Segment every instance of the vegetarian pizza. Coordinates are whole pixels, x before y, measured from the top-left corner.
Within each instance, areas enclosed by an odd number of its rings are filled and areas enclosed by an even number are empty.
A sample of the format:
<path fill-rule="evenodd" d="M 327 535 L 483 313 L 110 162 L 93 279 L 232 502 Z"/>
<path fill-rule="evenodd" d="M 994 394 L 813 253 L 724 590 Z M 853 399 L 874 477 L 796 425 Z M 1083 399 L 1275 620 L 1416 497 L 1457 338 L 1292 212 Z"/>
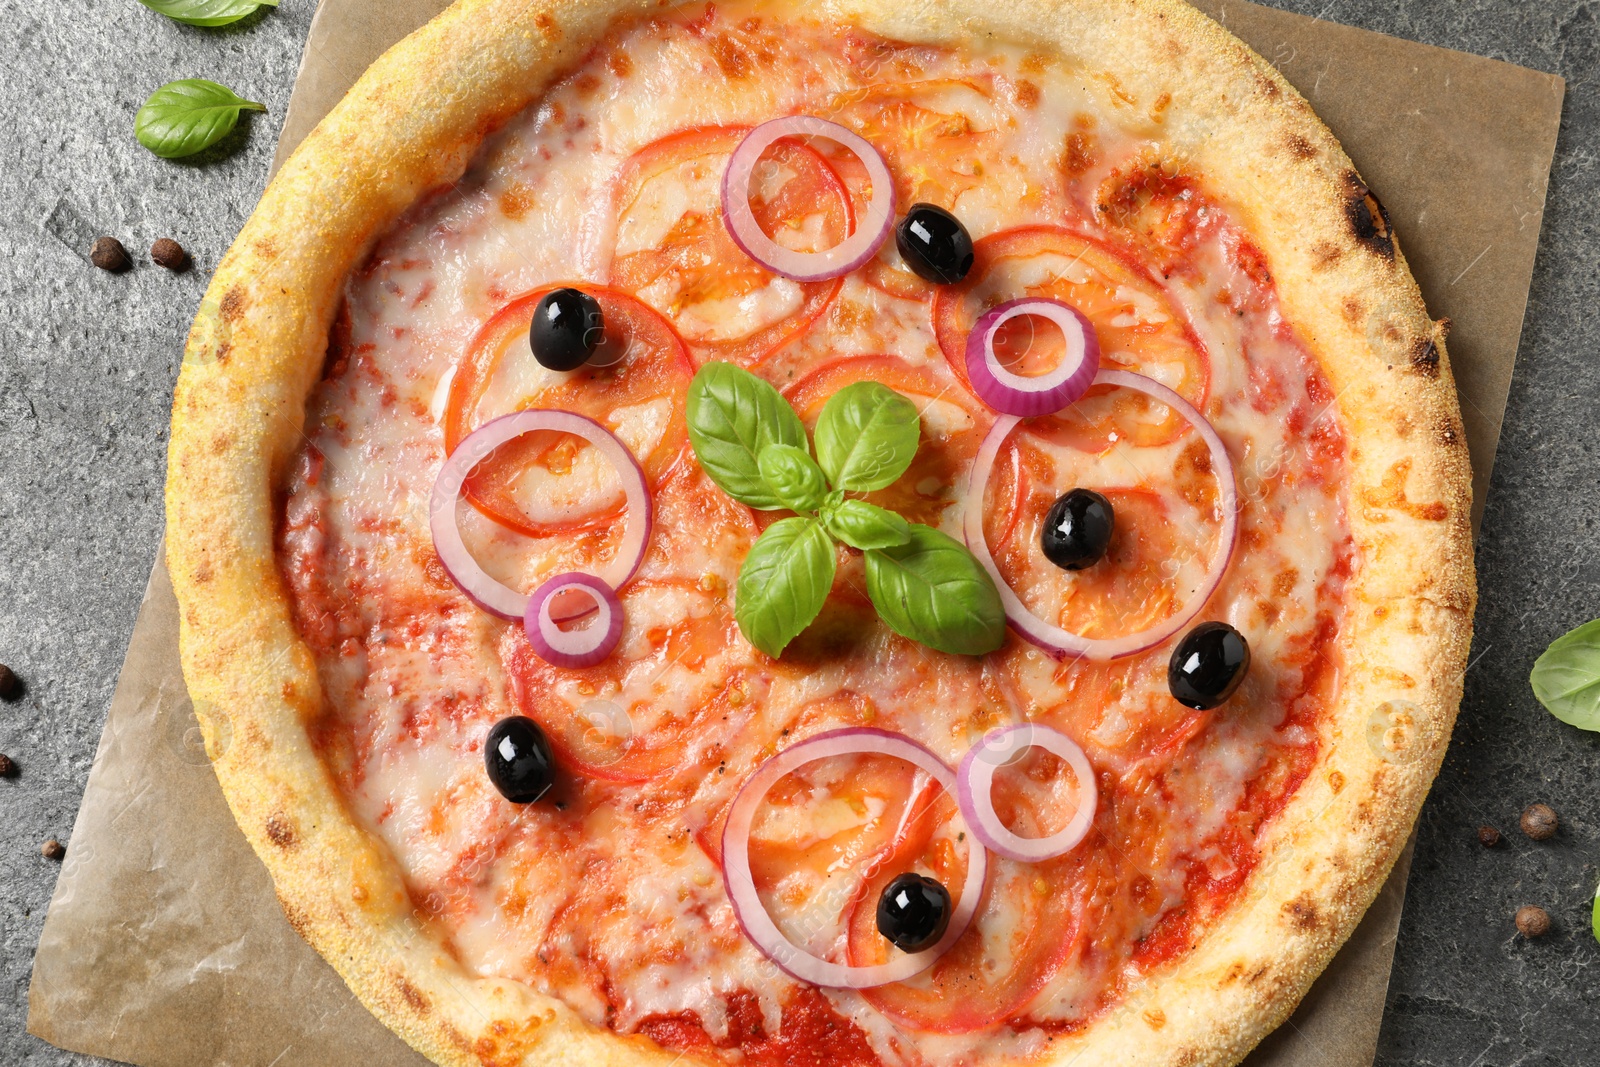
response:
<path fill-rule="evenodd" d="M 1177 0 L 644 3 L 617 0 L 462 0 L 378 62 L 288 161 L 219 269 L 190 339 L 175 405 L 167 504 L 186 675 L 229 805 L 274 878 L 286 915 L 387 1025 L 439 1064 L 645 1063 L 919 1065 L 1232 1064 L 1284 1018 L 1354 927 L 1392 866 L 1440 761 L 1457 706 L 1472 609 L 1468 467 L 1441 323 L 1429 320 L 1383 208 L 1302 98 L 1261 58 Z"/>

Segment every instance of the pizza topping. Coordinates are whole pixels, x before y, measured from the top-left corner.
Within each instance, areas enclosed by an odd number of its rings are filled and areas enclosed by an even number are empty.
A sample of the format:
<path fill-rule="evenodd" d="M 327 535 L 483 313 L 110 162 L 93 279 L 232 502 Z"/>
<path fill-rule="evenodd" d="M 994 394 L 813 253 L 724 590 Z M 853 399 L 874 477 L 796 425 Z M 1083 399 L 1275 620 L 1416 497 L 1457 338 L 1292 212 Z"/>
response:
<path fill-rule="evenodd" d="M 910 208 L 895 230 L 896 246 L 905 264 L 922 279 L 937 284 L 952 284 L 961 282 L 971 269 L 974 261 L 974 248 L 971 236 L 958 218 L 948 211 L 934 204 L 918 203 Z"/>
<path fill-rule="evenodd" d="M 865 139 L 836 123 L 816 117 L 796 115 L 770 121 L 758 126 L 745 137 L 728 161 L 721 188 L 722 211 L 731 238 L 747 255 L 772 272 L 801 283 L 839 278 L 871 261 L 889 235 L 894 220 L 894 186 L 883 156 Z M 866 169 L 873 192 L 853 232 L 841 242 L 823 251 L 802 251 L 785 245 L 763 230 L 751 202 L 752 179 L 758 175 L 763 154 L 779 140 L 809 137 L 834 141 L 854 155 Z"/>
<path fill-rule="evenodd" d="M 457 502 L 467 478 L 479 463 L 509 442 L 532 432 L 553 431 L 583 438 L 612 463 L 621 478 L 628 503 L 628 520 L 624 536 L 613 558 L 597 578 L 615 590 L 635 575 L 645 555 L 653 519 L 653 505 L 642 467 L 620 438 L 587 416 L 563 411 L 531 409 L 494 419 L 468 436 L 443 464 L 433 489 L 430 507 L 430 527 L 436 552 L 450 579 L 471 599 L 487 612 L 513 621 L 529 614 L 530 597 L 507 586 L 490 576 L 476 561 L 463 540 L 457 516 Z"/>
<path fill-rule="evenodd" d="M 1082 487 L 1071 490 L 1057 499 L 1047 512 L 1041 532 L 1041 547 L 1046 558 L 1061 569 L 1074 571 L 1085 569 L 1103 558 L 1109 546 L 1115 526 L 1115 514 L 1113 504 L 1100 493 Z"/>
<path fill-rule="evenodd" d="M 589 294 L 574 288 L 558 288 L 542 297 L 536 307 L 530 328 L 529 340 L 532 353 L 540 365 L 554 371 L 565 372 L 575 370 L 593 357 L 604 336 L 604 321 L 600 304 Z"/>
<path fill-rule="evenodd" d="M 986 851 L 970 842 L 967 847 L 966 876 L 945 930 L 930 947 L 917 952 L 901 953 L 874 965 L 855 966 L 827 961 L 794 944 L 775 924 L 758 890 L 751 870 L 750 840 L 756 812 L 769 792 L 783 777 L 817 760 L 860 753 L 892 757 L 910 763 L 951 795 L 956 789 L 956 774 L 927 748 L 902 735 L 871 728 L 847 728 L 821 733 L 786 749 L 762 764 L 741 788 L 728 811 L 722 839 L 723 872 L 727 893 L 742 931 L 764 955 L 790 976 L 822 987 L 864 989 L 907 980 L 932 966 L 964 933 L 977 910 L 988 871 Z M 909 806 L 902 821 L 910 821 L 913 811 Z"/>
<path fill-rule="evenodd" d="M 1239 686 L 1248 672 L 1251 656 L 1248 642 L 1238 630 L 1224 622 L 1211 621 L 1195 625 L 1173 649 L 1167 672 L 1169 688 L 1175 701 L 1198 710 L 1208 710 L 1225 702 Z"/>
<path fill-rule="evenodd" d="M 997 568 L 984 531 L 983 496 L 1001 446 L 1022 420 L 1009 414 L 997 420 L 979 450 L 971 472 L 965 504 L 964 529 L 968 546 L 996 583 L 1009 623 L 1026 639 L 1050 653 L 1108 660 L 1131 655 L 1159 644 L 1178 631 L 1201 610 L 1220 584 L 1234 552 L 1239 524 L 1237 490 L 1231 458 L 1216 431 L 1195 408 L 1174 391 L 1142 375 L 1120 370 L 1101 370 L 1094 380 L 1095 386 L 1113 386 L 1140 392 L 1187 419 L 1205 442 L 1210 455 L 1211 470 L 1218 483 L 1221 526 L 1205 580 L 1182 609 L 1139 631 L 1112 638 L 1086 638 L 1043 620 L 1024 604 Z"/>
<path fill-rule="evenodd" d="M 532 720 L 523 716 L 511 716 L 500 721 L 491 729 L 484 743 L 485 765 L 491 782 L 507 800 L 517 804 L 528 804 L 537 801 L 550 789 L 554 781 L 555 761 L 549 742 L 541 728 Z"/>
<path fill-rule="evenodd" d="M 902 952 L 915 953 L 930 948 L 940 940 L 948 929 L 951 909 L 951 900 L 948 890 L 934 879 L 911 871 L 898 876 L 886 886 L 879 898 L 876 915 L 879 932 Z"/>
<path fill-rule="evenodd" d="M 616 647 L 622 634 L 623 612 L 615 591 L 604 582 L 590 575 L 573 572 L 559 575 L 547 581 L 534 592 L 524 618 L 525 631 L 530 645 L 539 656 L 554 666 L 575 669 L 591 667 L 605 659 Z"/>
<path fill-rule="evenodd" d="M 965 367 L 971 388 L 986 404 L 1005 414 L 1028 417 L 1054 413 L 1076 402 L 1090 387 L 1100 366 L 1100 347 L 1093 324 L 1075 308 L 1057 299 L 1027 298 L 1006 302 L 982 315 L 966 342 Z M 1049 357 L 1050 344 L 1035 344 L 1036 321 L 1042 319 L 1057 326 L 1066 345 L 1053 366 L 1035 370 L 1033 364 Z M 996 349 L 1004 344 L 1011 362 L 1021 373 L 1006 366 Z"/>
<path fill-rule="evenodd" d="M 965 755 L 958 770 L 958 802 L 964 819 L 982 844 L 1002 857 L 1022 862 L 1041 862 L 1069 852 L 1084 839 L 1092 823 L 1097 805 L 1097 790 L 1093 771 L 1081 747 L 1060 730 L 1033 723 L 1021 723 L 992 730 Z M 1071 773 L 1075 794 L 1071 802 L 1072 814 L 1062 829 L 1043 837 L 1020 837 L 1005 826 L 995 808 L 992 797 L 996 770 L 1021 759 L 1029 748 L 1039 748 L 1057 757 Z"/>

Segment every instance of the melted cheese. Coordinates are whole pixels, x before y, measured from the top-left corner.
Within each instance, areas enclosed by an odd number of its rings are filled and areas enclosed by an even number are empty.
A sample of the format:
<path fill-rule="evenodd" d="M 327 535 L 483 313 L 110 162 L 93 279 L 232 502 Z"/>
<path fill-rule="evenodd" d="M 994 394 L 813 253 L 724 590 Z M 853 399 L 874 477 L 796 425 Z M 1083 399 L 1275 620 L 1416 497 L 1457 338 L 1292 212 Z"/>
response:
<path fill-rule="evenodd" d="M 1208 354 L 1207 414 L 1230 448 L 1243 496 L 1241 549 L 1207 616 L 1227 619 L 1250 639 L 1255 665 L 1239 697 L 1195 725 L 1165 696 L 1162 649 L 1115 665 L 1062 665 L 1015 641 L 985 664 L 936 655 L 870 628 L 848 651 L 793 667 L 768 661 L 731 633 L 729 595 L 754 528 L 689 473 L 661 493 L 662 522 L 638 583 L 627 593 L 625 633 L 611 674 L 557 673 L 540 682 L 539 698 L 573 722 L 576 751 L 603 772 L 644 739 L 680 736 L 672 761 L 643 781 L 574 780 L 557 800 L 520 809 L 501 801 L 481 771 L 485 732 L 526 698 L 506 668 L 516 632 L 473 608 L 441 575 L 427 531 L 428 496 L 443 456 L 442 420 L 454 367 L 477 330 L 513 296 L 554 281 L 605 281 L 617 256 L 661 246 L 687 210 L 714 210 L 715 174 L 653 180 L 649 202 L 616 222 L 613 180 L 626 159 L 657 139 L 690 126 L 741 124 L 798 111 L 913 124 L 890 130 L 902 194 L 951 203 L 975 236 L 1042 223 L 1132 243 L 1095 220 L 1093 191 L 1159 149 L 1159 129 L 1123 129 L 1095 86 L 1017 47 L 888 49 L 896 76 L 928 87 L 882 108 L 884 65 L 851 63 L 861 35 L 807 22 L 774 27 L 722 8 L 709 24 L 676 15 L 621 29 L 542 101 L 491 139 L 457 187 L 420 205 L 396 226 L 347 285 L 350 341 L 308 405 L 306 458 L 291 481 L 280 555 L 328 692 L 321 744 L 355 817 L 382 838 L 465 966 L 559 995 L 593 1023 L 629 1032 L 662 1017 L 693 1017 L 715 1043 L 730 1039 L 730 996 L 753 995 L 767 1034 L 779 1034 L 794 985 L 740 934 L 713 855 L 718 816 L 749 772 L 794 734 L 867 721 L 920 739 L 953 765 L 991 724 L 1027 713 L 1066 729 L 1117 787 L 1113 825 L 1143 826 L 1097 884 L 1116 901 L 1094 950 L 1076 954 L 1004 1025 L 940 1035 L 899 1024 L 857 992 L 825 992 L 885 1064 L 960 1064 L 982 1057 L 1025 1059 L 1048 1045 L 1047 1023 L 1073 1024 L 1104 1010 L 1144 969 L 1138 943 L 1191 903 L 1191 870 L 1225 883 L 1238 866 L 1225 845 L 1249 784 L 1317 743 L 1314 712 L 1332 683 L 1313 671 L 1319 628 L 1340 618 L 1345 544 L 1338 417 L 1269 290 L 1239 264 L 1240 232 L 1214 204 L 1199 213 L 1196 245 L 1157 298 L 1135 285 L 1110 290 L 1109 327 L 1170 328 L 1176 310 Z M 939 395 L 915 396 L 930 442 L 969 441 L 984 428 L 941 352 L 927 304 L 870 285 L 851 275 L 823 318 L 760 367 L 780 387 L 840 357 L 889 353 L 942 383 Z M 1215 503 L 1186 471 L 1191 438 L 1089 454 L 1064 444 L 1035 443 L 1058 491 L 1074 484 L 1155 493 L 1179 542 L 1152 580 L 1177 599 L 1200 584 L 1216 526 Z M 569 536 L 523 537 L 460 506 L 466 541 L 492 575 L 525 589 L 556 569 L 592 568 L 614 551 L 618 524 Z M 859 863 L 796 870 L 761 888 L 781 925 L 819 954 L 844 952 L 843 908 L 859 885 Z M 516 488 L 531 517 L 549 522 L 614 506 L 621 487 L 592 449 L 578 449 L 562 472 L 532 465 Z M 806 296 L 781 278 L 753 291 L 700 301 L 674 323 L 691 345 L 723 341 L 797 314 Z M 852 801 L 823 792 L 812 804 L 772 812 L 757 832 L 776 842 L 847 837 L 888 817 L 882 799 Z M 1021 965 L 1036 913 L 1000 905 L 984 914 L 982 971 L 996 982 Z M 514 408 L 544 377 L 522 345 L 491 380 L 478 419 Z M 639 455 L 663 439 L 673 408 L 665 398 L 614 409 L 610 424 Z M 911 488 L 960 536 L 960 473 L 921 476 Z M 1021 267 L 1021 281 L 1092 283 L 1084 263 L 1045 254 Z M 1105 355 L 1179 389 L 1185 368 L 1130 345 Z M 996 861 L 989 896 L 1036 893 L 1039 876 L 1025 865 Z M 1031 604 L 1077 595 L 1070 579 L 1029 571 L 1016 585 Z M 635 294 L 670 317 L 682 291 L 670 273 Z M 1076 174 L 1062 174 L 1063 144 L 1089 129 L 1095 149 Z M 942 123 L 967 147 L 948 157 L 917 154 Z M 779 235 L 785 245 L 813 247 L 821 233 L 814 225 Z M 937 839 L 956 856 L 969 846 L 944 826 Z M 860 587 L 859 563 L 844 559 L 842 582 Z M 1057 916 L 1088 905 L 1075 897 L 1051 902 Z"/>

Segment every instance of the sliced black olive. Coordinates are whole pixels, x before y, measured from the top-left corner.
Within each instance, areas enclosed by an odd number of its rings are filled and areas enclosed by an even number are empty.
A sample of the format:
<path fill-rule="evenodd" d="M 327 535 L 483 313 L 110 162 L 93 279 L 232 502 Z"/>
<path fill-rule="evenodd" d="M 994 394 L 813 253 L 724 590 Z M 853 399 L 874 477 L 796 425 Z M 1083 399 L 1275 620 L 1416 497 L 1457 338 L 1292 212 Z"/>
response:
<path fill-rule="evenodd" d="M 590 295 L 578 289 L 562 288 L 547 293 L 536 306 L 530 330 L 530 346 L 537 361 L 546 368 L 558 371 L 572 371 L 588 361 L 604 338 L 603 314 L 599 303 Z"/>
<path fill-rule="evenodd" d="M 1107 551 L 1114 528 L 1114 510 L 1110 501 L 1099 493 L 1083 488 L 1075 488 L 1057 499 L 1047 512 L 1041 533 L 1042 550 L 1047 559 L 1059 567 L 1069 570 L 1081 570 L 1100 560 Z"/>
<path fill-rule="evenodd" d="M 944 886 L 934 879 L 914 873 L 905 873 L 896 877 L 885 887 L 878 902 L 876 915 L 879 932 L 901 950 L 910 953 L 922 951 L 933 946 L 943 937 L 949 925 L 951 910 L 951 898 Z"/>
<path fill-rule="evenodd" d="M 1194 626 L 1174 648 L 1168 667 L 1169 689 L 1175 700 L 1187 706 L 1202 710 L 1213 708 L 1226 701 L 1236 690 L 1247 674 L 1251 657 L 1248 643 L 1242 634 L 1227 623 L 1211 621 Z"/>
<path fill-rule="evenodd" d="M 939 284 L 954 284 L 965 278 L 974 263 L 974 246 L 970 235 L 962 223 L 948 211 L 931 204 L 919 203 L 912 206 L 896 227 L 896 244 L 901 256 L 912 271 L 925 280 Z"/>
<path fill-rule="evenodd" d="M 489 778 L 498 790 L 512 803 L 527 804 L 536 801 L 550 789 L 555 777 L 555 761 L 549 741 L 537 723 L 527 717 L 511 716 L 500 721 L 491 729 L 485 743 L 485 760 Z"/>

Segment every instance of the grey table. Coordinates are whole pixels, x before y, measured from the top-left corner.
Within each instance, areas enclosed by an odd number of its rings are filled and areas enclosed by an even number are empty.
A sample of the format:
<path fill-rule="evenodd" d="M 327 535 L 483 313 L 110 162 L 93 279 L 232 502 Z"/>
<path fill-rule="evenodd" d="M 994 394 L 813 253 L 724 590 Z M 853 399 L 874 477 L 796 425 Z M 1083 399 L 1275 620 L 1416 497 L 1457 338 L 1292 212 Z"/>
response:
<path fill-rule="evenodd" d="M 0 126 L 7 142 L 0 158 L 0 654 L 27 682 L 22 700 L 0 706 L 0 746 L 21 768 L 0 785 L 0 1054 L 6 1064 L 61 1065 L 91 1062 L 28 1037 L 23 1029 L 31 960 L 58 867 L 38 852 L 46 838 L 67 839 L 160 533 L 168 410 L 185 332 L 210 273 L 261 193 L 314 3 L 296 0 L 230 29 L 205 31 L 174 24 L 128 0 L 0 0 Z M 1600 612 L 1600 199 L 1600 6 L 1591 0 L 1273 0 L 1300 12 L 1563 74 L 1568 96 L 1522 346 L 1477 557 L 1483 594 L 1462 716 L 1443 772 L 1424 813 L 1380 1047 L 1380 1064 L 1572 1065 L 1600 1063 L 1600 947 L 1588 931 L 1588 906 L 1600 877 L 1600 737 L 1560 725 L 1535 703 L 1525 681 L 1531 661 L 1551 638 Z M 143 98 L 162 81 L 199 75 L 221 81 L 271 109 L 197 163 L 163 163 L 133 142 L 132 117 Z M 117 234 L 139 262 L 135 272 L 112 277 L 89 266 L 82 235 Z M 1515 830 L 1518 812 L 1535 799 L 1551 803 L 1563 818 L 1557 839 L 1537 846 Z M 173 236 L 193 254 L 197 269 L 178 277 L 150 265 L 147 248 L 159 236 Z M 1510 916 L 1523 903 L 1544 905 L 1556 921 L 1552 935 L 1533 943 L 1516 937 Z M 1475 839 L 1478 825 L 1498 825 L 1507 843 L 1487 851 Z"/>

